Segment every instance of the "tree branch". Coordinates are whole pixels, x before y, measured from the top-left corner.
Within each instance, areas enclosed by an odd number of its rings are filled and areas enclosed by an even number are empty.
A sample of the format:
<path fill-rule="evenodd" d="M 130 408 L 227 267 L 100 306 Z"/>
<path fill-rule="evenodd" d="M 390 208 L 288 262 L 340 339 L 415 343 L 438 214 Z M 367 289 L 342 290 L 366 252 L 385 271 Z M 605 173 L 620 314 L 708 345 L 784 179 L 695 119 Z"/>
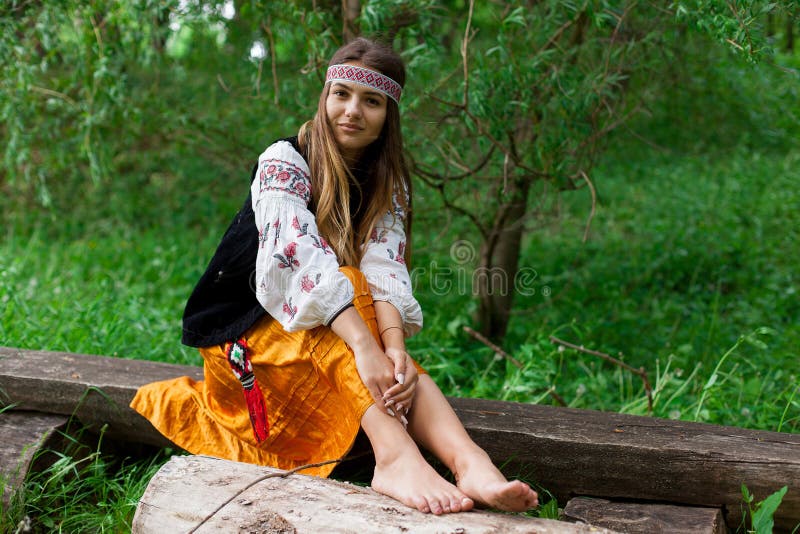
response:
<path fill-rule="evenodd" d="M 628 371 L 640 377 L 643 383 L 648 403 L 648 413 L 652 413 L 653 407 L 652 389 L 644 367 L 637 369 L 622 361 L 607 354 L 597 351 L 585 348 L 560 339 L 554 336 L 548 337 L 552 343 L 573 349 L 579 352 L 596 356 Z"/>
<path fill-rule="evenodd" d="M 468 59 L 468 46 L 471 38 L 470 33 L 472 18 L 474 10 L 474 0 L 470 0 L 467 22 L 465 28 L 464 35 L 461 46 L 461 51 L 463 70 L 464 83 L 463 100 L 463 106 L 466 111 L 468 104 L 469 82 Z"/>
<path fill-rule="evenodd" d="M 277 64 L 274 37 L 271 28 L 271 17 L 269 17 L 266 24 L 262 22 L 261 26 L 268 38 L 268 42 L 270 50 L 272 76 L 273 80 L 274 100 L 275 105 L 279 105 L 279 87 L 277 73 Z"/>
<path fill-rule="evenodd" d="M 497 354 L 511 363 L 519 369 L 523 369 L 524 365 L 518 360 L 478 332 L 468 326 L 464 326 L 463 330 L 471 336 L 491 349 Z"/>
<path fill-rule="evenodd" d="M 590 189 L 592 202 L 591 209 L 589 216 L 586 223 L 583 239 L 583 243 L 586 243 L 588 239 L 588 234 L 590 229 L 591 223 L 595 215 L 596 211 L 596 192 L 595 188 L 593 184 L 585 172 L 581 169 L 580 173 Z"/>

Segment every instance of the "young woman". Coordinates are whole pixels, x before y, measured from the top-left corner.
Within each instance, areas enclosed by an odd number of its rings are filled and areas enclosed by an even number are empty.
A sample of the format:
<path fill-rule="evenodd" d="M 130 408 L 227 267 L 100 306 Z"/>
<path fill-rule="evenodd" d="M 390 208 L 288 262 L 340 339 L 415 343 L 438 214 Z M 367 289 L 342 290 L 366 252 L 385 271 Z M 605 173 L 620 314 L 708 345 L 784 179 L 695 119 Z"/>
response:
<path fill-rule="evenodd" d="M 421 308 L 412 295 L 405 255 L 410 217 L 410 179 L 404 162 L 398 103 L 406 76 L 402 60 L 389 47 L 359 38 L 338 50 L 331 61 L 315 118 L 302 127 L 297 137 L 274 142 L 259 158 L 247 200 L 232 223 L 186 305 L 182 342 L 199 348 L 204 360 L 204 381 L 196 382 L 186 377 L 142 386 L 131 405 L 173 442 L 189 452 L 290 469 L 346 456 L 360 427 L 364 430 L 375 453 L 374 489 L 421 511 L 437 514 L 470 510 L 476 504 L 518 512 L 537 506 L 537 494 L 526 483 L 506 480 L 484 451 L 471 440 L 440 390 L 406 352 L 405 338 L 422 328 Z M 434 453 L 455 475 L 455 486 L 441 477 L 423 458 L 418 445 Z M 301 472 L 326 477 L 334 467 L 333 462 L 305 469 Z"/>

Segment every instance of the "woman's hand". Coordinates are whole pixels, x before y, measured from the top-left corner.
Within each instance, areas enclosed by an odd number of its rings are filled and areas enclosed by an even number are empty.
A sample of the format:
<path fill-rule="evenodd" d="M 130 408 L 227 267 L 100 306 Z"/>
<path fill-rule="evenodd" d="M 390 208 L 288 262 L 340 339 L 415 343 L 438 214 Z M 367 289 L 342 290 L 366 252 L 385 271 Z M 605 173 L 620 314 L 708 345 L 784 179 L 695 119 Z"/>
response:
<path fill-rule="evenodd" d="M 404 416 L 409 413 L 413 400 L 418 380 L 418 372 L 410 356 L 405 350 L 396 348 L 388 347 L 385 352 L 386 356 L 394 365 L 394 376 L 396 383 L 390 388 L 383 393 L 383 400 L 386 407 L 392 409 L 400 415 Z"/>
<path fill-rule="evenodd" d="M 347 343 L 355 354 L 355 361 L 358 374 L 379 408 L 394 416 L 403 424 L 407 424 L 406 414 L 418 379 L 416 370 L 407 353 L 403 350 L 393 350 L 383 351 L 358 313 L 352 306 L 342 311 L 331 324 L 332 330 Z M 402 405 L 403 410 L 391 408 L 396 404 Z M 403 379 L 401 385 L 398 376 Z"/>
<path fill-rule="evenodd" d="M 360 377 L 372 396 L 377 406 L 400 421 L 403 425 L 407 425 L 406 411 L 400 410 L 396 404 L 396 398 L 392 396 L 398 391 L 396 388 L 401 385 L 397 383 L 394 363 L 376 345 L 376 350 L 354 350 L 356 366 Z M 414 383 L 416 383 L 416 372 L 414 368 Z"/>
<path fill-rule="evenodd" d="M 363 349 L 354 348 L 356 366 L 362 381 L 369 391 L 376 403 L 382 407 L 384 403 L 383 398 L 385 393 L 390 390 L 395 383 L 394 368 L 391 361 L 387 358 L 375 343 L 374 347 L 370 347 Z"/>

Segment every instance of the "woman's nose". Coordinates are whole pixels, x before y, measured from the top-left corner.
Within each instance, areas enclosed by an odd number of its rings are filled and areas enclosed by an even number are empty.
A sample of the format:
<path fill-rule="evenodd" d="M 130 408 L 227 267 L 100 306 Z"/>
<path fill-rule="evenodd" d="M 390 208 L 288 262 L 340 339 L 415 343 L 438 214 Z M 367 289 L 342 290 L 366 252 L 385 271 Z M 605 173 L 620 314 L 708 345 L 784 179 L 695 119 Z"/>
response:
<path fill-rule="evenodd" d="M 346 110 L 346 115 L 351 116 L 359 117 L 361 114 L 360 103 L 357 98 L 351 98 L 347 103 Z"/>

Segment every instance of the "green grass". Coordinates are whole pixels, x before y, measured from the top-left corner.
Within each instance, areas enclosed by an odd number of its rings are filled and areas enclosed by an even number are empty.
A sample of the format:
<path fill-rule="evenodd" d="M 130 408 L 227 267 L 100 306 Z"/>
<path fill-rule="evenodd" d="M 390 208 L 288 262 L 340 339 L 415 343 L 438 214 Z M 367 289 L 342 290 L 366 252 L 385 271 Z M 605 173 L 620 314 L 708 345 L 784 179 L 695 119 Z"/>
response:
<path fill-rule="evenodd" d="M 581 241 L 590 204 L 586 190 L 563 194 L 557 216 L 543 229 L 527 234 L 522 265 L 536 270 L 535 294 L 519 300 L 504 348 L 524 365 L 521 370 L 463 333 L 475 305 L 468 291 L 433 292 L 429 273 L 416 277 L 417 293 L 425 312 L 426 329 L 410 341 L 410 349 L 448 394 L 553 404 L 555 390 L 570 406 L 642 414 L 648 411 L 641 379 L 595 357 L 551 344 L 550 334 L 610 354 L 647 370 L 654 388 L 654 415 L 783 432 L 800 432 L 800 399 L 797 370 L 800 342 L 800 282 L 794 266 L 800 254 L 800 150 L 758 152 L 734 148 L 711 153 L 674 154 L 627 146 L 607 156 L 593 174 L 600 200 L 587 244 Z M 51 217 L 8 224 L 0 253 L 0 345 L 107 355 L 199 365 L 197 352 L 180 345 L 180 318 L 184 302 L 240 199 L 231 197 L 221 207 L 205 206 L 207 225 L 178 214 L 161 214 L 156 226 L 102 218 L 100 232 L 85 231 L 92 221 L 60 224 Z M 97 453 L 82 461 L 66 455 L 48 471 L 30 480 L 11 518 L 31 517 L 36 529 L 71 531 L 79 518 L 94 531 L 125 530 L 146 481 L 162 461 L 130 463 Z M 467 224 L 455 219 L 444 239 L 434 232 L 435 217 L 422 206 L 415 231 L 415 267 L 453 265 L 449 244 L 470 233 Z M 201 199 L 188 199 L 188 211 Z"/>
<path fill-rule="evenodd" d="M 85 437 L 81 429 L 63 434 L 64 446 L 60 451 L 41 451 L 37 454 L 49 457 L 43 461 L 47 467 L 28 476 L 23 491 L 15 493 L 6 509 L 0 503 L 0 532 L 30 532 L 39 533 L 62 532 L 101 532 L 118 533 L 129 532 L 133 515 L 148 482 L 166 460 L 165 455 L 160 454 L 144 459 L 132 459 L 102 450 L 102 437 Z"/>
<path fill-rule="evenodd" d="M 421 295 L 427 323 L 426 330 L 412 345 L 449 394 L 551 403 L 547 390 L 554 388 L 571 406 L 638 413 L 647 411 L 641 381 L 635 376 L 589 355 L 570 350 L 561 351 L 547 339 L 551 335 L 622 358 L 630 365 L 646 368 L 655 391 L 655 415 L 761 429 L 797 432 L 800 427 L 797 366 L 799 356 L 800 281 L 792 265 L 800 254 L 800 191 L 800 155 L 798 151 L 762 153 L 738 149 L 711 154 L 680 155 L 640 149 L 634 158 L 610 154 L 592 175 L 600 196 L 588 243 L 581 242 L 590 207 L 588 191 L 565 193 L 557 220 L 542 231 L 529 233 L 522 264 L 537 271 L 535 295 L 518 299 L 506 349 L 526 366 L 520 371 L 462 333 L 461 326 L 470 323 L 471 302 L 461 295 Z M 422 263 L 444 260 L 423 250 Z M 431 283 L 422 277 L 417 284 L 424 289 Z M 437 307 L 459 312 L 437 314 Z"/>

